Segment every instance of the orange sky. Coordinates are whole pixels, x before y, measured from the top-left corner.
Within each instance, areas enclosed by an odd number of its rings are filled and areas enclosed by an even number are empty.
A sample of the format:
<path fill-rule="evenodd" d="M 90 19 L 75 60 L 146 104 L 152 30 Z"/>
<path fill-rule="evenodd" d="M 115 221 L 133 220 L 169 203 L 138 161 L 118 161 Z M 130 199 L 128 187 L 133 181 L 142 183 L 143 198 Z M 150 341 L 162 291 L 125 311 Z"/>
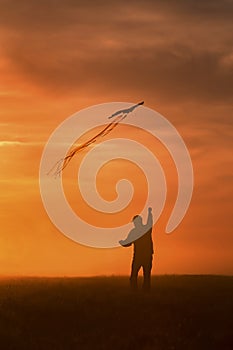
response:
<path fill-rule="evenodd" d="M 44 145 L 54 128 L 66 118 L 82 108 L 104 102 L 118 101 L 137 102 L 145 99 L 145 105 L 156 110 L 169 119 L 182 135 L 190 152 L 194 167 L 195 185 L 192 202 L 186 217 L 172 235 L 165 235 L 164 230 L 174 199 L 174 168 L 167 157 L 160 157 L 171 186 L 166 209 L 154 229 L 154 238 L 156 249 L 153 273 L 208 273 L 233 274 L 232 197 L 232 96 L 233 92 L 232 9 L 232 3 L 228 1 L 178 1 L 135 2 L 131 5 L 120 1 L 107 3 L 92 1 L 85 2 L 73 1 L 25 1 L 12 1 L 3 1 L 0 5 L 1 20 L 0 27 L 0 109 L 1 196 L 0 275 L 99 275 L 128 274 L 132 252 L 130 248 L 100 249 L 89 248 L 73 242 L 62 235 L 51 223 L 42 205 L 38 182 L 39 163 Z M 140 207 L 139 200 L 143 194 L 138 190 L 136 200 L 130 209 L 128 216 Z M 150 141 L 143 135 L 136 135 L 146 143 Z M 124 129 L 117 129 L 114 135 L 124 134 Z M 158 150 L 158 144 L 150 143 L 151 148 Z M 111 192 L 102 194 L 112 197 Z"/>

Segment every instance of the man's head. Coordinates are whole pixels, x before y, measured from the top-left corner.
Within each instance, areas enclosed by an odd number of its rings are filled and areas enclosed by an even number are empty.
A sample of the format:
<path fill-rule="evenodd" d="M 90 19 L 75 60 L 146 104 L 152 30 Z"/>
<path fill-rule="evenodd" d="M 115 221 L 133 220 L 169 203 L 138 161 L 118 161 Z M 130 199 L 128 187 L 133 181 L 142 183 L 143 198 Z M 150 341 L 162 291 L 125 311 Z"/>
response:
<path fill-rule="evenodd" d="M 135 215 L 132 220 L 133 224 L 134 222 L 135 227 L 139 227 L 142 226 L 142 217 L 139 215 Z"/>

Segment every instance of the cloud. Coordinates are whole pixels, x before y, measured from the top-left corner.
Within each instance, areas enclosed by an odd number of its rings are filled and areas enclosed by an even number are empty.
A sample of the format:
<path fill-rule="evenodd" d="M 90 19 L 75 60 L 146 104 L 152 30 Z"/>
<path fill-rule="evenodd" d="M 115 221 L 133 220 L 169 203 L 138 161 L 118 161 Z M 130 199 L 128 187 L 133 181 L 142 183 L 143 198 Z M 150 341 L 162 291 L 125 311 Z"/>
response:
<path fill-rule="evenodd" d="M 41 142 L 24 142 L 15 140 L 15 141 L 4 140 L 0 140 L 0 147 L 15 146 L 41 146 L 44 144 Z"/>
<path fill-rule="evenodd" d="M 23 79 L 33 84 L 42 90 L 63 94 L 96 94 L 103 95 L 120 91 L 123 95 L 130 91 L 136 94 L 154 96 L 169 101 L 180 101 L 185 100 L 226 103 L 231 102 L 233 87 L 233 75 L 231 61 L 232 54 L 231 35 L 233 27 L 230 12 L 233 8 L 231 1 L 179 1 L 150 1 L 142 3 L 136 0 L 133 4 L 126 4 L 121 1 L 117 2 L 71 1 L 33 1 L 29 3 L 24 0 L 19 3 L 12 1 L 1 2 L 3 54 L 11 69 Z"/>

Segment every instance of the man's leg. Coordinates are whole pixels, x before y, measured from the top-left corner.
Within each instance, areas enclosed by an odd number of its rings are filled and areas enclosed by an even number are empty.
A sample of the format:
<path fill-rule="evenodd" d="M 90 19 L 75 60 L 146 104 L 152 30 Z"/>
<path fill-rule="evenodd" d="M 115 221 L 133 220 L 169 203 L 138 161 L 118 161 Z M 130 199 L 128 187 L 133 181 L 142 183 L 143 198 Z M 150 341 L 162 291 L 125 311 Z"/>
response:
<path fill-rule="evenodd" d="M 140 264 L 134 256 L 132 263 L 131 272 L 130 281 L 130 285 L 132 290 L 137 290 L 138 284 L 137 286 L 137 281 L 138 273 L 140 269 L 141 265 L 141 262 Z"/>
<path fill-rule="evenodd" d="M 143 274 L 144 278 L 143 285 L 143 290 L 147 292 L 148 291 L 150 291 L 151 287 L 151 277 L 152 261 L 152 257 L 149 257 L 143 264 Z"/>

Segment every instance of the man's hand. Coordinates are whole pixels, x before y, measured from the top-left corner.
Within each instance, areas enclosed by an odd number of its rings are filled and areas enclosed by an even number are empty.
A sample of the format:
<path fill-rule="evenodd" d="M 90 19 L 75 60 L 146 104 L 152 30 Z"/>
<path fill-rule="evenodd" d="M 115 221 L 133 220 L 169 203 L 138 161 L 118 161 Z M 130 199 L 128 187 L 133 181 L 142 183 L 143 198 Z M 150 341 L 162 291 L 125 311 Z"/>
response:
<path fill-rule="evenodd" d="M 119 243 L 122 247 L 128 247 L 132 245 L 132 242 L 128 243 L 125 243 L 126 240 L 120 240 Z"/>

